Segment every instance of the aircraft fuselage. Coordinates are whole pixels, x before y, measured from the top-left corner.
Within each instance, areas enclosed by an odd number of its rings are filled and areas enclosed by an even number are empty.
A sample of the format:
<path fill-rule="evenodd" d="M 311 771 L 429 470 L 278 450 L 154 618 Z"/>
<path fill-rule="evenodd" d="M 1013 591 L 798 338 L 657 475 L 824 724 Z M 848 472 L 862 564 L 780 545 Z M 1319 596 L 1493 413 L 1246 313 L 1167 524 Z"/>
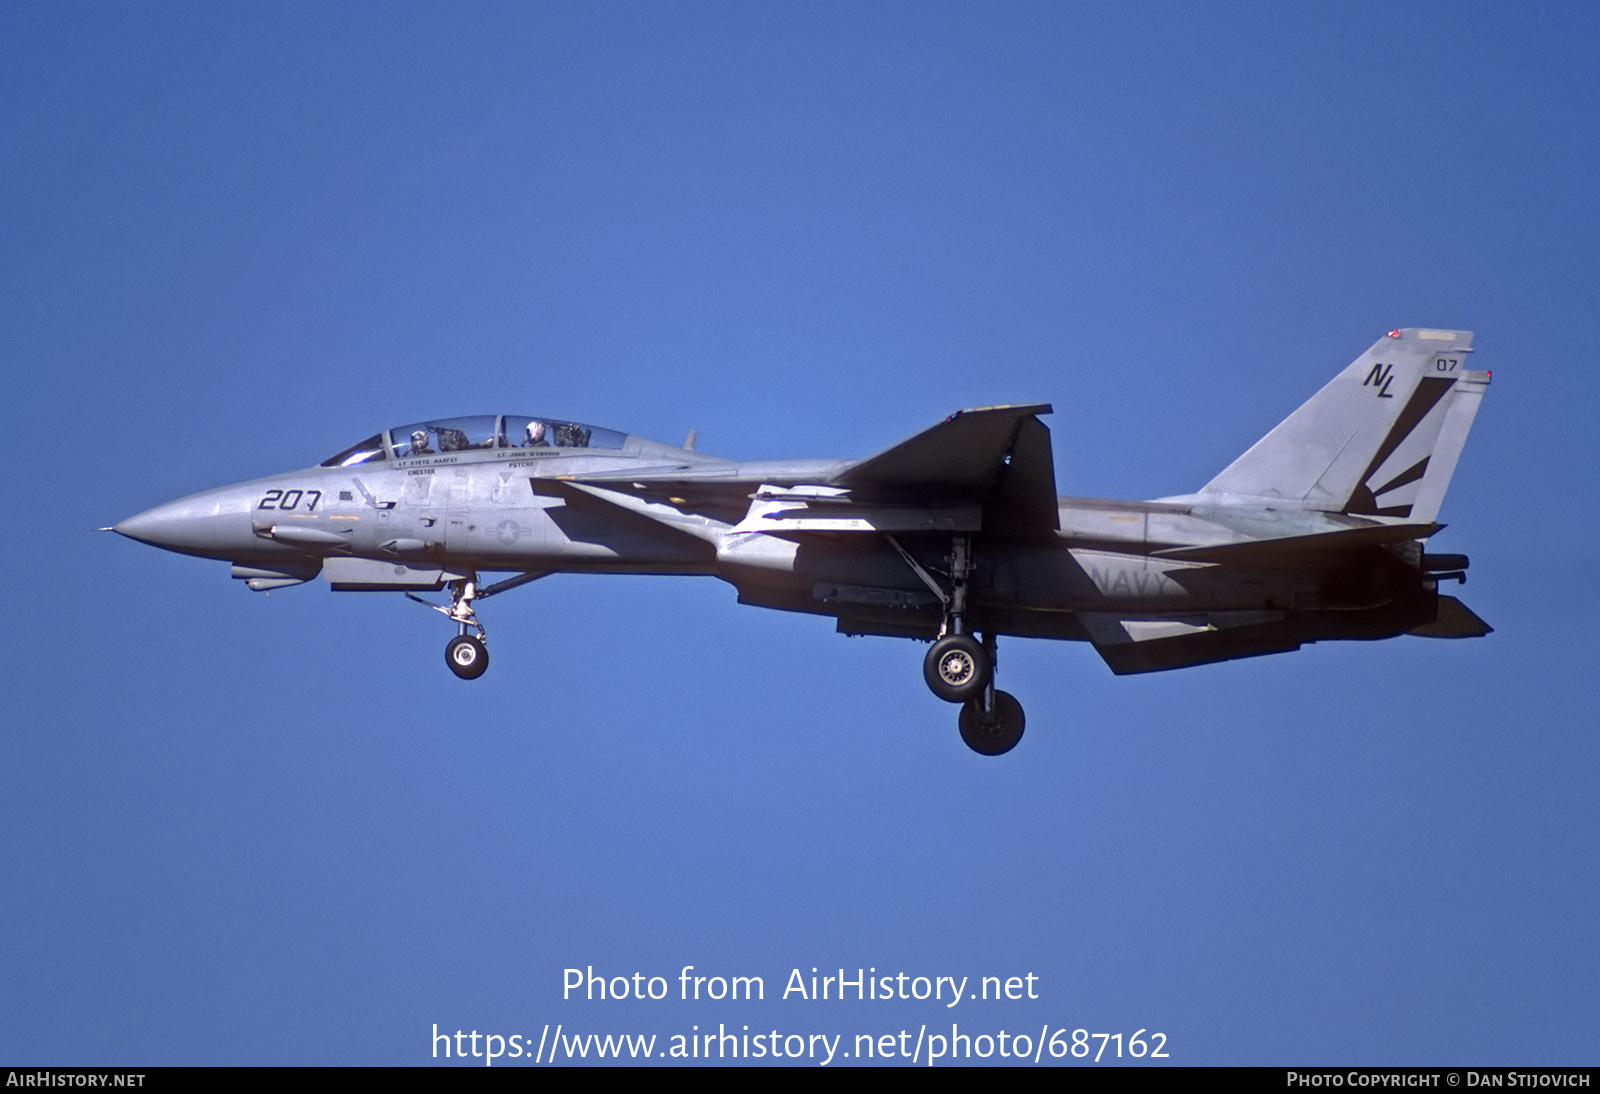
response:
<path fill-rule="evenodd" d="M 191 495 L 124 520 L 115 530 L 164 549 L 232 562 L 234 576 L 259 591 L 325 578 L 335 591 L 451 591 L 445 614 L 461 629 L 446 655 L 457 676 L 474 678 L 487 668 L 486 634 L 472 603 L 552 573 L 707 575 L 735 586 L 741 603 L 833 617 L 840 632 L 932 640 L 924 676 L 939 697 L 963 704 L 962 733 L 975 750 L 998 755 L 1021 737 L 1022 708 L 993 684 L 994 643 L 999 634 L 1089 641 L 1117 674 L 1153 671 L 1279 652 L 1329 638 L 1472 637 L 1490 629 L 1438 585 L 1466 579 L 1464 556 L 1429 556 L 1422 550 L 1489 377 L 1465 368 L 1470 333 L 1416 328 L 1390 333 L 1197 493 L 1135 503 L 1057 496 L 1045 404 L 966 410 L 866 460 L 732 461 L 580 423 L 508 414 L 428 420 L 378 433 L 313 467 Z M 480 576 L 515 575 L 487 586 Z"/>

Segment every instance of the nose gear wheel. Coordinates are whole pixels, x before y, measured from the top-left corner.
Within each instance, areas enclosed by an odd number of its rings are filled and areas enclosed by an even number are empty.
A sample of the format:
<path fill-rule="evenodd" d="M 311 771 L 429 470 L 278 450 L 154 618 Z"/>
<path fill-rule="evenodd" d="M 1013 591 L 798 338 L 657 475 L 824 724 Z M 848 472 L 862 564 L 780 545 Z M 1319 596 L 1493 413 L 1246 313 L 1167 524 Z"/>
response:
<path fill-rule="evenodd" d="M 451 640 L 446 649 L 445 654 L 446 663 L 455 675 L 463 679 L 476 679 L 486 671 L 489 661 L 489 655 L 486 647 L 482 641 L 475 637 L 463 634 Z"/>
<path fill-rule="evenodd" d="M 450 581 L 451 602 L 447 606 L 432 603 L 407 591 L 407 598 L 443 614 L 457 624 L 460 633 L 446 647 L 445 657 L 447 665 L 456 676 L 463 679 L 476 679 L 487 670 L 489 658 L 486 644 L 487 632 L 472 606 L 474 602 L 529 583 L 547 575 L 548 571 L 528 571 L 479 589 L 476 574 L 468 571 L 466 577 Z M 476 635 L 468 634 L 469 630 L 476 631 Z"/>
<path fill-rule="evenodd" d="M 479 595 L 475 573 L 463 579 L 450 581 L 451 601 L 448 606 L 433 604 L 410 593 L 406 594 L 408 598 L 442 613 L 458 625 L 459 634 L 446 645 L 445 659 L 450 670 L 461 679 L 476 679 L 487 670 L 489 659 L 486 645 L 487 631 L 473 610 L 473 602 Z M 469 629 L 476 631 L 476 635 L 468 634 Z"/>

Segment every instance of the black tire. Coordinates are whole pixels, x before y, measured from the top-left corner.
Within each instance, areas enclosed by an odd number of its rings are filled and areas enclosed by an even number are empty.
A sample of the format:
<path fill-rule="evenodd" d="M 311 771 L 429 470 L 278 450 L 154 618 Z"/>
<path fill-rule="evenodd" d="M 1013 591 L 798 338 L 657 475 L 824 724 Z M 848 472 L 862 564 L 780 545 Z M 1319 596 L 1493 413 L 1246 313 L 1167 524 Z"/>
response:
<path fill-rule="evenodd" d="M 982 645 L 968 635 L 951 634 L 934 641 L 925 658 L 924 665 L 925 681 L 936 696 L 948 702 L 961 703 L 981 694 L 988 685 L 991 665 Z"/>
<path fill-rule="evenodd" d="M 1013 749 L 1024 735 L 1025 717 L 1020 703 L 1009 693 L 997 690 L 994 694 L 994 713 L 987 717 L 983 714 L 981 697 L 970 700 L 963 706 L 959 718 L 960 731 L 964 742 L 975 751 L 986 756 L 999 756 Z"/>
<path fill-rule="evenodd" d="M 486 646 L 476 637 L 461 635 L 451 640 L 446 649 L 445 656 L 447 664 L 454 674 L 463 679 L 476 679 L 486 671 L 489 663 L 489 656 Z"/>

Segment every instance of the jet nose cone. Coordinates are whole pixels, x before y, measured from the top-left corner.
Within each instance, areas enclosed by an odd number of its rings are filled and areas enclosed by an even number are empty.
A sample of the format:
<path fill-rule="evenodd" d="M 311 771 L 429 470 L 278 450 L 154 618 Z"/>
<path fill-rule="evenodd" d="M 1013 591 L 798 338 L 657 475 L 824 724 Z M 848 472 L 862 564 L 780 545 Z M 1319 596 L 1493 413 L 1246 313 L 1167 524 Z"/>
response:
<path fill-rule="evenodd" d="M 114 531 L 126 537 L 155 546 L 170 549 L 180 549 L 195 542 L 201 529 L 194 515 L 181 502 L 172 502 L 152 508 L 122 521 L 113 526 Z"/>
<path fill-rule="evenodd" d="M 239 507 L 227 504 L 227 500 L 213 491 L 163 504 L 128 518 L 113 526 L 113 530 L 126 537 L 154 546 L 181 553 L 213 557 L 228 557 L 242 546 L 248 546 L 251 536 L 248 513 L 230 511 Z"/>

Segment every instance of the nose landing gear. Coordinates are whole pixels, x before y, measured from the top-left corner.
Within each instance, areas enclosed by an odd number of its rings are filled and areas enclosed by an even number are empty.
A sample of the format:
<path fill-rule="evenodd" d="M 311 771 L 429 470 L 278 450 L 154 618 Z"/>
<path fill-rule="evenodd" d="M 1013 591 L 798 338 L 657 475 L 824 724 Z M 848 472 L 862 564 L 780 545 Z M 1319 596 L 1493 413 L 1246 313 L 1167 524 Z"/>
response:
<path fill-rule="evenodd" d="M 435 605 L 416 597 L 410 597 L 442 613 L 458 624 L 459 634 L 447 644 L 445 654 L 446 664 L 458 678 L 470 680 L 480 676 L 488 669 L 489 657 L 485 642 L 487 634 L 472 605 L 478 594 L 475 573 L 463 579 L 450 582 L 451 601 L 448 606 Z M 476 635 L 468 634 L 469 629 L 476 630 Z"/>
<path fill-rule="evenodd" d="M 457 677 L 467 680 L 479 678 L 489 667 L 489 655 L 486 644 L 487 634 L 473 607 L 474 601 L 488 597 L 546 576 L 546 572 L 526 572 L 479 590 L 475 573 L 467 572 L 467 577 L 449 582 L 451 600 L 449 606 L 434 604 L 408 592 L 408 598 L 445 615 L 458 625 L 459 634 L 446 645 L 445 663 Z"/>

